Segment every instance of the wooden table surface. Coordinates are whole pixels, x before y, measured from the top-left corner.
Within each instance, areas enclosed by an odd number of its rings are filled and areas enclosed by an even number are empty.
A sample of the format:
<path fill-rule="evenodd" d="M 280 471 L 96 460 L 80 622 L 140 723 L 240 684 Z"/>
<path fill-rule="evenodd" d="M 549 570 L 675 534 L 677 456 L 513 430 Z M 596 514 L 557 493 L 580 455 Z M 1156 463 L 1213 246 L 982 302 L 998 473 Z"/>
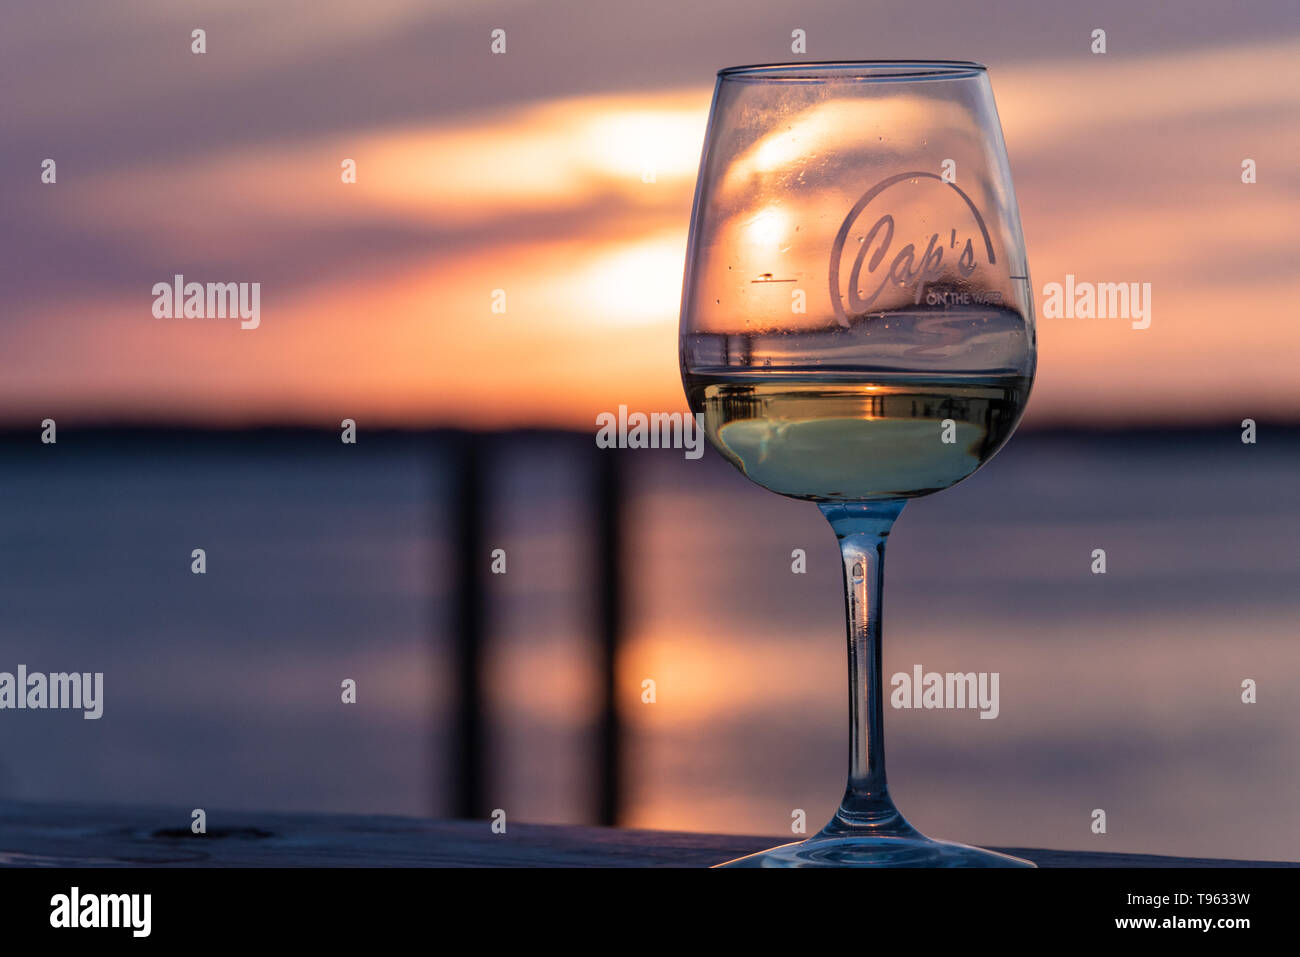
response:
<path fill-rule="evenodd" d="M 0 802 L 0 865 L 100 867 L 143 866 L 279 866 L 283 867 L 380 866 L 425 867 L 704 867 L 791 840 L 787 838 L 508 823 L 506 834 L 493 834 L 488 821 L 450 821 L 384 816 L 208 811 L 206 835 L 190 833 L 190 809 L 63 805 Z M 996 848 L 1048 867 L 1300 866 L 1290 863 L 1167 857 L 1090 851 Z"/>

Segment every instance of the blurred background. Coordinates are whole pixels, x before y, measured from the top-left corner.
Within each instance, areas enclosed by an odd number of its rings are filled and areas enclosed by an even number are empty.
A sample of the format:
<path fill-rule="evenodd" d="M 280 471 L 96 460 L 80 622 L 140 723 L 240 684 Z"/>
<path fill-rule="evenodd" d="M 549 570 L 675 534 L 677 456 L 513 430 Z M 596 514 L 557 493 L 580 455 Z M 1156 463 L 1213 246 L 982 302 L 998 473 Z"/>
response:
<path fill-rule="evenodd" d="M 592 437 L 601 411 L 684 411 L 675 333 L 688 218 L 715 70 L 728 65 L 790 59 L 791 30 L 806 30 L 808 59 L 946 57 L 987 63 L 1001 114 L 1036 288 L 1065 279 L 1151 282 L 1153 322 L 1039 318 L 1039 376 L 1021 430 L 989 466 L 955 489 L 908 506 L 890 539 L 884 670 L 1000 671 L 1002 712 L 889 711 L 890 782 L 904 814 L 931 835 L 977 843 L 1268 859 L 1300 859 L 1300 651 L 1294 639 L 1300 612 L 1300 385 L 1294 285 L 1300 237 L 1300 16 L 1291 2 L 1067 3 L 681 3 L 195 2 L 52 2 L 0 9 L 0 206 L 5 210 L 0 265 L 0 670 L 104 671 L 105 717 L 13 710 L 0 715 L 0 798 L 439 815 L 461 812 L 465 509 L 483 516 L 474 542 L 507 552 L 508 573 L 483 577 L 481 801 L 519 821 L 594 822 L 603 815 L 605 514 L 609 496 Z M 819 827 L 842 793 L 846 740 L 842 600 L 835 541 L 816 508 L 753 487 L 718 457 L 643 450 L 621 456 L 618 488 L 621 610 L 613 694 L 619 724 L 615 819 L 622 825 L 784 835 L 795 807 Z M 180 272 L 193 281 L 262 282 L 261 322 L 155 319 L 151 287 Z M 465 437 L 478 436 L 477 494 L 465 495 Z M 190 551 L 207 549 L 207 575 L 190 574 Z M 342 418 L 357 420 L 357 445 L 338 441 Z M 42 419 L 58 421 L 58 445 L 40 443 Z M 357 705 L 339 703 L 344 677 L 358 681 Z M 1090 833 L 1091 809 L 1107 810 L 1108 834 Z M 1258 704 L 1240 702 L 1242 679 L 1259 682 Z M 1107 575 L 1090 573 L 1092 549 L 1107 550 Z M 793 548 L 807 550 L 807 575 L 790 573 Z M 1258 444 L 1241 443 L 1242 419 L 1258 421 Z M 1089 52 L 1095 28 L 1106 29 L 1107 54 Z M 43 159 L 57 160 L 57 183 L 41 183 Z M 1257 162 L 1258 183 L 1241 183 L 1244 159 Z M 190 53 L 195 28 L 206 30 L 207 53 Z M 489 52 L 495 28 L 506 30 L 506 53 Z"/>

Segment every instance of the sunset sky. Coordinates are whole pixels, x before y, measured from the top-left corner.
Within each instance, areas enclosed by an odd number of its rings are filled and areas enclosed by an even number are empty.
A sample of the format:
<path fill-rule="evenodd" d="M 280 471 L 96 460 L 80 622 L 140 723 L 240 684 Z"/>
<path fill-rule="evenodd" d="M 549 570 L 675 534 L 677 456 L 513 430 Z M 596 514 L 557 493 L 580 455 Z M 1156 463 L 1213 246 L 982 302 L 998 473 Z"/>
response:
<path fill-rule="evenodd" d="M 791 29 L 807 30 L 809 59 L 904 57 L 974 59 L 988 64 L 1008 146 L 1039 311 L 1039 376 L 1026 421 L 1038 425 L 1300 419 L 1296 278 L 1300 246 L 1300 22 L 1293 3 L 1152 5 L 1148 13 L 1111 0 L 1078 10 L 1023 1 L 985 8 L 839 2 L 618 5 L 577 3 L 203 2 L 128 1 L 109 6 L 90 2 L 7 8 L 0 18 L 4 143 L 0 161 L 4 306 L 0 326 L 0 417 L 7 425 L 144 419 L 219 424 L 261 423 L 551 425 L 591 428 L 596 414 L 622 404 L 653 411 L 685 408 L 677 368 L 677 314 L 691 200 L 716 69 L 738 63 L 788 60 Z M 262 282 L 260 328 L 242 331 L 234 320 L 155 319 L 151 287 L 180 273 L 188 280 Z M 1042 287 L 1072 274 L 1081 280 L 1152 283 L 1151 328 L 1134 331 L 1126 320 L 1042 319 Z M 1093 28 L 1107 29 L 1107 54 L 1088 51 Z M 207 54 L 191 54 L 191 29 L 207 30 Z M 507 30 L 507 53 L 490 53 L 490 31 Z M 57 184 L 41 183 L 41 160 L 57 160 Z M 344 158 L 357 161 L 357 184 L 340 182 Z M 1258 183 L 1241 183 L 1243 159 L 1256 160 Z M 491 312 L 494 289 L 506 290 L 506 314 Z"/>

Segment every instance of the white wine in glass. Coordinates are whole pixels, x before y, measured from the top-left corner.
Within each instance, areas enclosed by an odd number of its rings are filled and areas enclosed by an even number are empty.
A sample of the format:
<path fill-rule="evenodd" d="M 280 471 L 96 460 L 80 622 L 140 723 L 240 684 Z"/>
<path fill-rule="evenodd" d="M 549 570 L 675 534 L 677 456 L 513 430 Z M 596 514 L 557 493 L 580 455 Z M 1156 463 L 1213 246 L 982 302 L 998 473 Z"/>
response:
<path fill-rule="evenodd" d="M 779 494 L 816 501 L 856 501 L 917 496 L 944 489 L 965 478 L 996 452 L 1013 430 L 1030 385 L 1026 377 L 1013 375 L 920 378 L 882 374 L 870 379 L 845 380 L 807 375 L 786 378 L 767 375 L 702 373 L 690 377 L 691 407 L 703 413 L 708 440 L 754 482 Z M 935 441 L 946 428 L 948 441 Z"/>
<path fill-rule="evenodd" d="M 729 862 L 733 866 L 1034 866 L 1009 855 L 927 838 L 906 822 L 889 797 L 884 766 L 880 626 L 884 541 L 907 500 L 949 488 L 985 464 L 1013 433 L 1029 396 L 1037 361 L 1032 296 L 1014 193 L 987 71 L 977 63 L 939 61 L 848 61 L 736 67 L 719 73 L 695 198 L 684 287 L 680 339 L 681 371 L 691 409 L 703 415 L 709 442 L 748 478 L 773 492 L 818 503 L 839 540 L 845 580 L 850 682 L 849 782 L 836 814 L 817 836 Z"/>

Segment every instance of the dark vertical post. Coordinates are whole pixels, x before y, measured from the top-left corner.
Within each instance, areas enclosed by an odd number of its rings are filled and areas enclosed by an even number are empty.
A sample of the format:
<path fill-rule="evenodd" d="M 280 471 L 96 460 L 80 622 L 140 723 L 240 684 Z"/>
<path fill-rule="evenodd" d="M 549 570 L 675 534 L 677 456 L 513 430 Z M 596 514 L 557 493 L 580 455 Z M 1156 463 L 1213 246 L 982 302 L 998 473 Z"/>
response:
<path fill-rule="evenodd" d="M 451 564 L 453 570 L 453 653 L 457 708 L 452 743 L 454 793 L 453 812 L 458 819 L 485 816 L 484 793 L 485 742 L 482 693 L 482 663 L 485 623 L 485 564 L 489 557 L 485 547 L 483 493 L 485 478 L 483 440 L 473 432 L 460 433 L 455 443 L 455 473 L 452 522 L 454 531 Z"/>
<path fill-rule="evenodd" d="M 598 823 L 609 826 L 618 825 L 620 813 L 620 725 L 616 692 L 617 680 L 617 655 L 623 623 L 623 544 L 622 540 L 623 454 L 617 449 L 598 449 L 596 475 L 596 526 L 595 559 L 598 641 L 598 679 L 601 683 L 601 702 L 597 735 L 596 807 Z"/>

